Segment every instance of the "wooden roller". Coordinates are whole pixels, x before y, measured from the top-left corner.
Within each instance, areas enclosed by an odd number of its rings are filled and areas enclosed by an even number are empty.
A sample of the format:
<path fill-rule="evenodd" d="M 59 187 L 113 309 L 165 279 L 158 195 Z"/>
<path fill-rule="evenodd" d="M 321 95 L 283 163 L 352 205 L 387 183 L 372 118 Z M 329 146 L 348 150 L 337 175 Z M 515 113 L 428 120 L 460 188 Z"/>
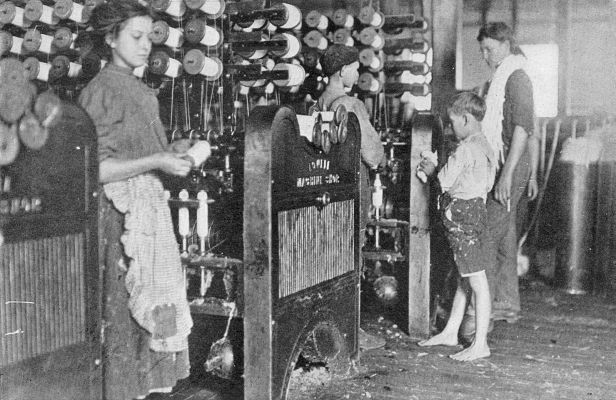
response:
<path fill-rule="evenodd" d="M 49 132 L 47 128 L 43 127 L 38 118 L 31 112 L 27 111 L 20 120 L 18 126 L 18 135 L 24 145 L 30 149 L 35 150 L 41 149 L 46 143 L 49 136 Z"/>
<path fill-rule="evenodd" d="M 17 132 L 16 125 L 8 125 L 0 121 L 0 166 L 8 165 L 12 163 L 16 158 L 19 152 L 20 144 Z"/>

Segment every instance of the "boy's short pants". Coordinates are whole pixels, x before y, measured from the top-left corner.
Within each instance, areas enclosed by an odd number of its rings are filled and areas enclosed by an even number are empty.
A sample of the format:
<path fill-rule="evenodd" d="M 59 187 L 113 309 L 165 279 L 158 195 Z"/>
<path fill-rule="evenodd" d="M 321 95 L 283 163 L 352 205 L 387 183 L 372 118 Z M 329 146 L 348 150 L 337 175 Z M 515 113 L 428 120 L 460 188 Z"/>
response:
<path fill-rule="evenodd" d="M 444 194 L 440 205 L 442 221 L 446 229 L 447 235 L 459 274 L 463 277 L 467 277 L 486 270 L 486 261 L 485 252 L 482 245 L 481 236 L 486 227 L 487 219 L 487 213 L 485 201 L 479 197 L 468 200 L 453 198 L 446 194 Z"/>

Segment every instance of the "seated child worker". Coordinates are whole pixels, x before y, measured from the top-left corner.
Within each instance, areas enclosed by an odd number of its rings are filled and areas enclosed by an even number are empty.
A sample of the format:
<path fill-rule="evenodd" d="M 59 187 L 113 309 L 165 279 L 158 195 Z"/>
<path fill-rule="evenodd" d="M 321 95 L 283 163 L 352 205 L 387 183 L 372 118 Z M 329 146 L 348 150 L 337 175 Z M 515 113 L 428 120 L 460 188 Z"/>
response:
<path fill-rule="evenodd" d="M 447 112 L 459 145 L 437 175 L 443 193 L 440 199 L 441 218 L 446 229 L 446 234 L 454 256 L 454 260 L 460 276 L 449 319 L 443 331 L 429 339 L 419 342 L 419 346 L 447 345 L 458 346 L 458 333 L 471 290 L 476 310 L 475 318 L 476 334 L 470 346 L 449 357 L 461 361 L 469 361 L 490 356 L 490 351 L 487 341 L 488 328 L 491 310 L 491 301 L 482 246 L 480 239 L 482 232 L 485 228 L 487 215 L 486 198 L 493 185 L 495 176 L 496 158 L 481 129 L 481 122 L 485 114 L 485 103 L 479 96 L 470 92 L 463 92 L 455 96 Z M 436 166 L 425 157 L 420 164 L 418 170 L 423 171 L 430 177 L 436 170 Z"/>

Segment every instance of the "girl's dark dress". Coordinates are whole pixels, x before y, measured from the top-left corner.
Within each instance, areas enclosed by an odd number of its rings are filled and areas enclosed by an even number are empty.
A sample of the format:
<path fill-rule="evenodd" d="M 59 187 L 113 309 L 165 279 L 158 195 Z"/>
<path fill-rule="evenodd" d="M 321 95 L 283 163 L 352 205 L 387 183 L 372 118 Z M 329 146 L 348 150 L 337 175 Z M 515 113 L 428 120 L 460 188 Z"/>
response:
<path fill-rule="evenodd" d="M 123 230 L 123 217 L 106 197 L 101 186 L 99 192 L 99 256 L 101 272 L 103 279 L 103 322 L 104 388 L 106 400 L 125 400 L 148 394 L 149 390 L 174 386 L 178 379 L 186 378 L 189 374 L 188 350 L 173 353 L 152 351 L 149 347 L 149 333 L 138 325 L 129 312 L 128 303 L 129 296 L 124 281 L 128 264 L 120 240 Z M 79 100 L 92 119 L 97 129 L 99 162 L 111 157 L 117 159 L 136 159 L 166 150 L 167 144 L 164 129 L 158 115 L 158 101 L 154 92 L 132 74 L 131 70 L 108 64 L 88 85 L 82 92 Z"/>

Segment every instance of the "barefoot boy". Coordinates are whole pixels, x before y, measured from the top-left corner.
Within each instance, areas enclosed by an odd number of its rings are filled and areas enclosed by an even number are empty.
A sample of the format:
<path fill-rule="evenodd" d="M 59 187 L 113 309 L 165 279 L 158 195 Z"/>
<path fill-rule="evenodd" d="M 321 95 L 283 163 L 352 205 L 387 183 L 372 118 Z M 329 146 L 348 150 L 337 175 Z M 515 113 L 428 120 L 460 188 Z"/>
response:
<path fill-rule="evenodd" d="M 443 331 L 430 339 L 417 343 L 421 346 L 445 345 L 454 346 L 458 345 L 458 332 L 466 308 L 469 292 L 472 291 L 476 309 L 476 334 L 471 346 L 451 356 L 454 360 L 467 361 L 490 356 L 487 339 L 491 302 L 480 237 L 485 227 L 487 214 L 485 203 L 487 194 L 492 188 L 495 175 L 496 160 L 492 150 L 481 130 L 481 122 L 485 114 L 485 102 L 478 96 L 467 91 L 456 95 L 448 111 L 455 135 L 460 142 L 456 150 L 449 158 L 446 165 L 438 172 L 438 179 L 443 193 L 439 201 L 442 218 L 460 277 L 449 319 Z M 418 168 L 429 176 L 435 172 L 436 166 L 425 157 Z"/>

